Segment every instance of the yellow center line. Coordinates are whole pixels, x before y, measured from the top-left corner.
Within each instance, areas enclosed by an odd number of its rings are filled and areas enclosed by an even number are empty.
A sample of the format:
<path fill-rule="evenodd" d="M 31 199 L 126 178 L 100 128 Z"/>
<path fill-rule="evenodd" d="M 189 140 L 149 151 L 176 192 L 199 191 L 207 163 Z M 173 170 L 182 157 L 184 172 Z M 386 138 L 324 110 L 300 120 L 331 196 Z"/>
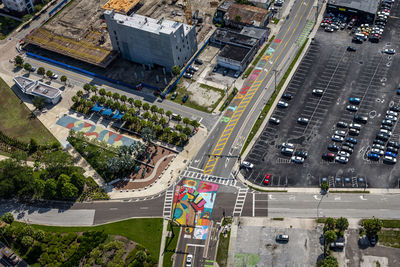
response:
<path fill-rule="evenodd" d="M 187 253 L 187 249 L 188 247 L 186 243 L 185 249 L 184 258 L 183 257 L 182 267 L 185 267 Z"/>
<path fill-rule="evenodd" d="M 236 118 L 233 123 L 233 128 L 230 120 L 226 126 L 215 147 L 211 155 L 221 155 L 222 152 L 232 132 L 244 111 L 259 88 L 264 80 L 265 80 L 275 64 L 280 57 L 286 47 L 296 31 L 300 23 L 302 18 L 306 12 L 308 5 L 309 7 L 310 2 L 308 2 L 305 9 L 292 32 L 288 40 L 285 44 L 283 48 L 275 59 L 264 77 L 259 80 L 254 81 L 252 85 L 241 102 L 238 107 L 242 106 L 242 103 L 244 108 L 239 110 L 237 108 L 232 117 Z M 203 173 L 207 174 L 211 174 L 219 158 L 220 157 L 213 157 L 211 156 L 208 161 L 204 169 Z M 299 7 L 294 18 L 290 24 L 282 39 L 283 41 L 286 36 L 290 31 L 291 27 L 295 20 L 300 10 Z M 248 102 L 246 104 L 243 101 L 248 98 Z M 282 42 L 278 44 L 277 49 L 278 49 L 282 43 Z M 301 1 L 300 7 L 304 2 L 304 0 Z M 222 144 L 222 148 L 216 148 L 221 146 Z M 227 130 L 231 132 L 226 133 Z M 228 135 L 228 138 L 224 137 Z M 261 77 L 260 75 L 256 78 Z"/>

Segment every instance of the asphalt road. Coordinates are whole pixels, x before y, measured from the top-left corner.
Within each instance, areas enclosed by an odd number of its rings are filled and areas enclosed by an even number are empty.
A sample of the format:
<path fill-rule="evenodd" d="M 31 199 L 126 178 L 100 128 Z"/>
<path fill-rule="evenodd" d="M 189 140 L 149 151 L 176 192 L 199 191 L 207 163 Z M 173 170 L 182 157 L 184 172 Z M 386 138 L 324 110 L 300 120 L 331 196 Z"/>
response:
<path fill-rule="evenodd" d="M 219 176 L 228 177 L 235 162 L 236 158 L 224 158 L 217 160 L 216 164 L 212 163 L 206 163 L 210 160 L 206 154 L 238 155 L 243 144 L 251 128 L 259 113 L 270 96 L 273 92 L 274 88 L 274 70 L 279 70 L 278 77 L 284 74 L 292 58 L 298 50 L 300 46 L 297 42 L 307 23 L 307 20 L 312 20 L 314 15 L 310 17 L 312 8 L 314 2 L 310 0 L 303 0 L 301 1 L 295 1 L 290 14 L 277 35 L 274 42 L 270 45 L 271 55 L 269 61 L 265 60 L 260 60 L 258 67 L 261 71 L 256 79 L 251 76 L 245 81 L 243 88 L 250 88 L 247 94 L 254 89 L 253 96 L 246 105 L 239 105 L 235 107 L 236 111 L 232 114 L 232 109 L 228 109 L 224 116 L 233 116 L 230 120 L 223 119 L 218 123 L 210 134 L 203 147 L 201 148 L 193 162 L 192 166 L 202 169 L 206 168 L 205 172 L 211 174 Z M 224 134 L 230 126 L 230 132 L 229 136 Z M 219 139 L 222 133 L 229 138 Z M 230 122 L 236 121 L 232 128 Z M 222 147 L 223 144 L 223 149 L 216 151 Z M 212 164 L 214 166 L 209 168 Z"/>
<path fill-rule="evenodd" d="M 348 30 L 328 33 L 320 29 L 285 92 L 293 95 L 293 99 L 288 101 L 289 107 L 284 109 L 276 108 L 272 116 L 282 120 L 279 126 L 268 124 L 245 160 L 257 165 L 253 171 L 242 170 L 244 177 L 253 183 L 263 186 L 263 179 L 267 173 L 273 175 L 268 186 L 319 186 L 322 178 L 326 178 L 332 187 L 373 187 L 388 188 L 399 187 L 400 168 L 399 164 L 391 165 L 368 160 L 367 155 L 371 150 L 373 141 L 387 110 L 392 104 L 400 105 L 400 96 L 396 95 L 396 88 L 400 81 L 397 73 L 400 66 L 398 55 L 391 56 L 380 53 L 383 48 L 400 48 L 400 21 L 396 15 L 400 13 L 400 6 L 396 5 L 392 12 L 394 16 L 390 18 L 380 43 L 352 44 Z M 351 124 L 355 114 L 368 116 L 368 124 L 362 126 L 359 136 L 353 136 L 358 142 L 347 164 L 328 162 L 321 158 L 322 154 L 328 152 L 327 145 L 334 143 L 331 138 L 336 130 L 344 130 L 349 138 L 348 130 L 336 127 L 337 122 L 342 121 Z M 302 165 L 291 163 L 290 157 L 280 154 L 281 143 L 292 142 L 297 150 L 307 151 L 309 155 Z M 350 96 L 362 99 L 357 112 L 346 111 Z M 395 123 L 390 140 L 399 141 L 400 127 Z M 320 89 L 324 91 L 322 97 L 312 96 L 312 89 Z M 301 125 L 296 122 L 300 116 L 309 119 L 308 125 Z M 345 50 L 350 45 L 355 46 L 358 50 L 352 53 Z"/>

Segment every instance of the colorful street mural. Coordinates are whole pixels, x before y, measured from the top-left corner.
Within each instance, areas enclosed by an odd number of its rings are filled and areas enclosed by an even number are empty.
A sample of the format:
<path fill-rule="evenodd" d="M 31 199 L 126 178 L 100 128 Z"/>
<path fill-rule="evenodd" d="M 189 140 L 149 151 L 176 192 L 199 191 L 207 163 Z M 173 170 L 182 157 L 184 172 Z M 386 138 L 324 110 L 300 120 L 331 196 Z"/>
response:
<path fill-rule="evenodd" d="M 118 146 L 124 145 L 128 146 L 136 142 L 136 141 L 132 139 L 110 131 L 103 128 L 80 120 L 69 116 L 64 116 L 57 121 L 56 124 L 72 130 L 83 132 L 85 136 L 96 138 L 100 141 L 106 141 L 109 145 Z"/>
<path fill-rule="evenodd" d="M 174 212 L 174 220 L 180 224 L 190 226 L 185 228 L 185 237 L 206 240 L 208 229 L 216 195 L 218 189 L 218 185 L 204 181 L 201 181 L 193 179 L 185 179 L 182 184 L 176 187 L 174 198 L 174 204 L 173 208 Z"/>

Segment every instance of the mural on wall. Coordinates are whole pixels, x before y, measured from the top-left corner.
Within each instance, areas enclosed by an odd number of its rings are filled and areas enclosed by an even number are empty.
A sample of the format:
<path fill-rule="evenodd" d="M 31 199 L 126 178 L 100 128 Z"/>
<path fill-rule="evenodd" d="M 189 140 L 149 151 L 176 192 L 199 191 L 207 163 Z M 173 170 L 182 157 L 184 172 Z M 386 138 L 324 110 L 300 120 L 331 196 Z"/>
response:
<path fill-rule="evenodd" d="M 187 238 L 201 239 L 206 240 L 208 228 L 216 195 L 218 189 L 218 185 L 209 182 L 192 179 L 185 179 L 182 184 L 177 186 L 175 191 L 173 208 L 174 212 L 173 219 L 181 225 L 187 226 L 184 231 Z"/>
<path fill-rule="evenodd" d="M 130 138 L 123 136 L 119 134 L 105 129 L 105 128 L 91 124 L 69 116 L 65 116 L 61 118 L 55 123 L 66 128 L 71 129 L 77 132 L 83 132 L 85 136 L 98 139 L 100 141 L 105 141 L 108 145 L 119 146 L 123 145 L 128 146 L 136 142 L 136 141 Z"/>

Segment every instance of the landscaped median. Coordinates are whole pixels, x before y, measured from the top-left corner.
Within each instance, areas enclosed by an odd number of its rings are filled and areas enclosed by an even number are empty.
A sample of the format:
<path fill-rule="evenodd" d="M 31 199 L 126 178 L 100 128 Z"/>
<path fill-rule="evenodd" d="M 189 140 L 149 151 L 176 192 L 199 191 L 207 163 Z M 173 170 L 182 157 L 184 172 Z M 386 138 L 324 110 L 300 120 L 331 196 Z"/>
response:
<path fill-rule="evenodd" d="M 180 234 L 180 227 L 175 227 L 175 229 L 173 229 L 174 234 L 172 234 L 172 231 L 170 222 L 169 222 L 167 227 L 167 231 L 170 233 L 166 238 L 164 251 L 163 258 L 163 267 L 172 267 L 173 265 L 173 255 L 176 253 L 176 249 Z M 177 226 L 176 223 L 175 226 Z"/>
<path fill-rule="evenodd" d="M 308 39 L 306 40 L 298 52 L 281 80 L 278 85 L 276 90 L 271 96 L 267 103 L 264 107 L 256 121 L 253 126 L 241 151 L 242 156 L 244 152 L 256 134 L 263 123 L 275 100 L 290 74 L 303 51 L 307 44 Z"/>

